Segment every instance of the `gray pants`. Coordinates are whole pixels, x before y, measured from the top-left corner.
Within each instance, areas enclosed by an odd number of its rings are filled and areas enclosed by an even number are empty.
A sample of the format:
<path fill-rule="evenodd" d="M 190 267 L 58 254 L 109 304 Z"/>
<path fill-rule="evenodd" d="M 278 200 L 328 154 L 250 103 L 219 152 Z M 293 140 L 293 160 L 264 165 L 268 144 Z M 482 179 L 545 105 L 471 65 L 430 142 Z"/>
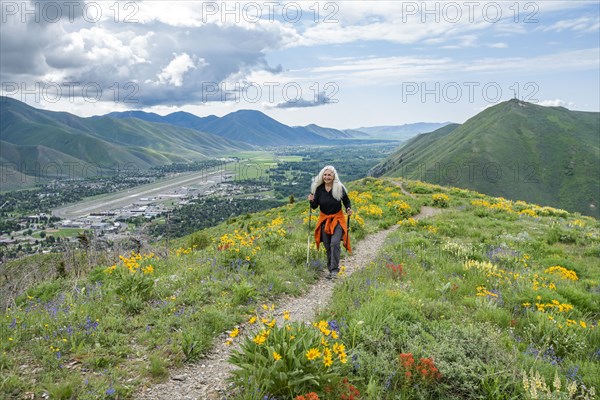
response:
<path fill-rule="evenodd" d="M 325 233 L 325 222 L 321 226 L 321 239 L 326 249 L 327 259 L 327 265 L 329 272 L 337 274 L 339 271 L 339 265 L 341 249 L 340 245 L 341 239 L 343 235 L 343 231 L 342 227 L 338 224 L 334 230 L 333 235 L 329 235 Z"/>

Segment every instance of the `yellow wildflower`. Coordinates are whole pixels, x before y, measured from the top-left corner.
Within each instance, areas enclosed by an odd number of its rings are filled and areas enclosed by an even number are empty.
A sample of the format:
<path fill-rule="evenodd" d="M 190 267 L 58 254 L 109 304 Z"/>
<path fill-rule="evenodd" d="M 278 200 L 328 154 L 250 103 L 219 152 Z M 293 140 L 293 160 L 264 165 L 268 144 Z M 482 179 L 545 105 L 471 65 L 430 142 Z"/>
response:
<path fill-rule="evenodd" d="M 312 348 L 306 352 L 306 358 L 309 360 L 314 360 L 320 357 L 321 356 L 321 352 L 316 348 Z"/>
<path fill-rule="evenodd" d="M 266 337 L 262 335 L 258 334 L 260 335 L 256 335 L 254 339 L 253 338 L 253 342 L 257 344 L 257 345 L 261 345 L 266 341 Z"/>
<path fill-rule="evenodd" d="M 544 272 L 546 273 L 553 274 L 557 273 L 561 275 L 563 279 L 571 280 L 576 282 L 579 278 L 577 276 L 576 272 L 568 269 L 561 266 L 554 266 L 547 268 Z"/>
<path fill-rule="evenodd" d="M 344 344 L 336 343 L 333 345 L 333 349 L 334 353 L 338 354 L 343 354 L 345 351 L 345 346 Z"/>

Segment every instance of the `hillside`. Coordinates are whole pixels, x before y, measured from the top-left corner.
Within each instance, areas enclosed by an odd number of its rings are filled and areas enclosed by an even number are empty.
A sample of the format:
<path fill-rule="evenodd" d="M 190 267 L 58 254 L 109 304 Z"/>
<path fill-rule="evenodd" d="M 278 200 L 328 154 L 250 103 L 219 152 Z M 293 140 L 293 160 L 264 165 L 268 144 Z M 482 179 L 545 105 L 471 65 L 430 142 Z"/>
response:
<path fill-rule="evenodd" d="M 398 176 L 476 190 L 490 195 L 522 200 L 566 209 L 597 217 L 600 213 L 598 201 L 600 190 L 600 113 L 570 111 L 561 107 L 544 107 L 513 99 L 489 108 L 473 117 L 460 126 L 450 125 L 428 134 L 419 135 L 401 146 L 396 152 L 372 171 L 375 176 Z"/>
<path fill-rule="evenodd" d="M 2 97 L 0 101 L 0 140 L 9 145 L 3 145 L 0 149 L 0 161 L 19 166 L 24 166 L 23 170 L 32 170 L 37 163 L 42 166 L 52 162 L 61 165 L 74 162 L 79 168 L 71 170 L 82 170 L 85 165 L 92 164 L 104 166 L 127 165 L 136 165 L 138 169 L 175 162 L 185 162 L 213 157 L 224 152 L 248 149 L 252 147 L 243 143 L 236 143 L 226 139 L 192 129 L 183 128 L 168 124 L 145 121 L 136 118 L 118 119 L 108 117 L 92 118 L 82 118 L 68 113 L 40 110 L 13 99 Z"/>
<path fill-rule="evenodd" d="M 370 254 L 371 261 L 356 262 L 332 282 L 323 278 L 325 251 L 310 248 L 308 264 L 306 241 L 309 219 L 305 201 L 238 217 L 171 243 L 167 253 L 164 242 L 136 253 L 93 252 L 48 255 L 0 266 L 0 280 L 10 297 L 0 323 L 0 363 L 3 375 L 0 397 L 11 399 L 24 392 L 40 398 L 213 398 L 227 386 L 230 399 L 299 397 L 338 400 L 350 392 L 355 398 L 498 399 L 533 399 L 536 391 L 550 390 L 555 398 L 594 398 L 593 390 L 600 388 L 600 365 L 598 358 L 600 303 L 597 295 L 599 278 L 600 226 L 597 219 L 577 216 L 561 210 L 486 196 L 475 192 L 412 181 L 367 178 L 347 184 L 356 214 L 351 218 L 351 237 L 357 253 Z M 315 307 L 314 324 L 299 323 L 306 308 L 286 308 L 290 303 Z M 40 277 L 41 283 L 25 289 L 5 280 Z M 332 302 L 311 302 L 314 292 L 327 291 Z M 411 218 L 431 206 L 438 210 L 424 219 Z M 232 368 L 235 387 L 225 385 Z M 229 361 L 228 369 L 213 367 L 224 362 Z M 567 388 L 580 397 L 567 397 Z M 342 263 L 351 262 L 345 253 Z"/>

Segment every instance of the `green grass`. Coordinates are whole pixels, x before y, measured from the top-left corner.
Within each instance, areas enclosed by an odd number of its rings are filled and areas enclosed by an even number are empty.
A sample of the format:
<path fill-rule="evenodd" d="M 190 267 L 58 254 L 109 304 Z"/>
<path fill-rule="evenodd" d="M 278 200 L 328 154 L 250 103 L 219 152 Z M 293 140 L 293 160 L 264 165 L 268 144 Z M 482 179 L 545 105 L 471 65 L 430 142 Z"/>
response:
<path fill-rule="evenodd" d="M 62 228 L 55 231 L 46 231 L 46 235 L 48 236 L 63 237 L 75 237 L 79 234 L 86 231 L 84 230 L 86 229 L 70 228 Z"/>
<path fill-rule="evenodd" d="M 237 179 L 253 179 L 266 178 L 269 168 L 275 168 L 279 162 L 300 162 L 304 158 L 301 156 L 288 156 L 284 155 L 280 156 L 276 156 L 270 151 L 243 151 L 228 154 L 227 157 L 236 157 L 242 160 L 238 163 L 230 163 L 226 165 L 226 170 L 238 174 Z"/>
<path fill-rule="evenodd" d="M 405 185 L 416 195 L 415 199 L 402 195 L 398 187 L 388 181 L 368 178 L 348 184 L 357 216 L 352 222 L 354 244 L 367 235 L 402 221 L 371 264 L 336 284 L 332 304 L 318 315 L 336 331 L 348 354 L 347 364 L 330 377 L 336 397 L 318 386 L 295 382 L 302 392 L 292 392 L 289 399 L 313 389 L 322 398 L 340 398 L 346 377 L 364 398 L 467 399 L 507 399 L 528 398 L 522 383 L 523 371 L 538 371 L 549 385 L 557 372 L 564 388 L 570 379 L 588 387 L 599 387 L 598 321 L 600 317 L 598 252 L 589 250 L 600 246 L 600 226 L 597 220 L 519 203 L 503 202 L 468 191 L 410 182 Z M 168 369 L 199 361 L 221 336 L 255 315 L 264 315 L 261 305 L 276 303 L 284 296 L 301 296 L 317 278 L 317 270 L 324 265 L 324 251 L 311 250 L 311 264 L 306 266 L 307 205 L 304 201 L 264 212 L 239 216 L 189 237 L 174 240 L 169 257 L 123 254 L 124 258 L 100 265 L 78 278 L 55 279 L 26 291 L 0 320 L 0 397 L 11 398 L 16 393 L 52 394 L 53 398 L 133 398 L 138 387 L 165 379 Z M 434 192 L 450 196 L 444 213 L 426 220 L 412 221 L 402 217 L 390 201 L 405 201 L 410 207 L 405 216 L 415 215 L 421 205 L 431 205 Z M 231 396 L 242 399 L 268 396 L 268 386 L 256 381 L 245 389 L 242 384 Z M 418 365 L 435 366 L 440 374 L 420 378 Z M 281 371 L 274 361 L 264 360 L 262 373 Z M 564 279 L 562 271 L 575 271 L 578 280 Z M 551 301 L 574 307 L 561 313 Z M 277 343 L 279 352 L 291 343 L 289 337 Z M 399 360 L 410 353 L 415 361 L 404 365 Z M 546 272 L 552 266 L 561 266 L 565 269 Z M 407 371 L 416 374 L 414 380 L 407 379 Z M 543 313 L 535 306 L 536 302 L 546 307 Z M 530 208 L 535 216 L 521 213 Z"/>
<path fill-rule="evenodd" d="M 404 225 L 390 236 L 376 263 L 355 274 L 336 290 L 332 306 L 321 314 L 346 322 L 343 337 L 351 343 L 360 378 L 369 381 L 364 390 L 373 398 L 389 399 L 404 398 L 494 398 L 501 399 L 534 398 L 522 386 L 523 371 L 536 370 L 555 393 L 548 398 L 568 398 L 564 389 L 568 382 L 575 382 L 579 395 L 586 395 L 582 386 L 600 388 L 599 337 L 598 323 L 600 299 L 598 295 L 600 278 L 596 253 L 585 254 L 584 250 L 598 245 L 600 234 L 598 220 L 573 216 L 528 217 L 512 211 L 490 211 L 486 216 L 478 216 L 479 205 L 462 211 L 451 211 L 414 225 Z M 402 353 L 412 353 L 416 357 L 431 357 L 441 372 L 441 379 L 434 385 L 408 385 L 397 357 Z M 547 246 L 545 238 L 549 229 L 558 226 L 576 240 Z M 545 272 L 550 266 L 561 266 L 577 273 L 578 280 L 565 279 L 560 273 Z M 404 274 L 401 279 L 394 278 L 387 272 L 389 263 L 402 263 Z M 551 386 L 556 373 L 561 378 L 563 390 L 560 396 Z M 563 312 L 552 306 L 553 301 L 574 306 Z M 466 203 L 460 197 L 450 196 L 453 205 Z M 467 260 L 478 260 L 477 267 L 465 268 Z M 536 307 L 535 303 L 546 304 L 544 313 Z M 423 185 L 431 192 L 437 189 L 433 186 Z M 496 269 L 484 269 L 485 262 Z"/>
<path fill-rule="evenodd" d="M 230 163 L 225 166 L 224 171 L 225 171 L 235 174 L 234 181 L 240 181 L 258 179 L 265 179 L 268 175 L 268 170 L 277 166 L 272 159 L 268 160 L 263 160 L 255 158 L 250 158 L 252 159 L 240 161 L 239 163 Z"/>

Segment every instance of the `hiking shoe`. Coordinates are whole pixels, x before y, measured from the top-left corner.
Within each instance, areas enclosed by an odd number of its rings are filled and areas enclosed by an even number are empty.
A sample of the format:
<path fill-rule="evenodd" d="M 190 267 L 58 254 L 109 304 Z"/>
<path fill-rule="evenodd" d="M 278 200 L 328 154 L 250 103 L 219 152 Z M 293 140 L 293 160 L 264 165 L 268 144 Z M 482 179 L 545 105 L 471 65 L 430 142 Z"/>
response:
<path fill-rule="evenodd" d="M 335 280 L 337 277 L 337 272 L 333 271 L 330 271 L 327 276 L 326 279 L 331 280 Z"/>

